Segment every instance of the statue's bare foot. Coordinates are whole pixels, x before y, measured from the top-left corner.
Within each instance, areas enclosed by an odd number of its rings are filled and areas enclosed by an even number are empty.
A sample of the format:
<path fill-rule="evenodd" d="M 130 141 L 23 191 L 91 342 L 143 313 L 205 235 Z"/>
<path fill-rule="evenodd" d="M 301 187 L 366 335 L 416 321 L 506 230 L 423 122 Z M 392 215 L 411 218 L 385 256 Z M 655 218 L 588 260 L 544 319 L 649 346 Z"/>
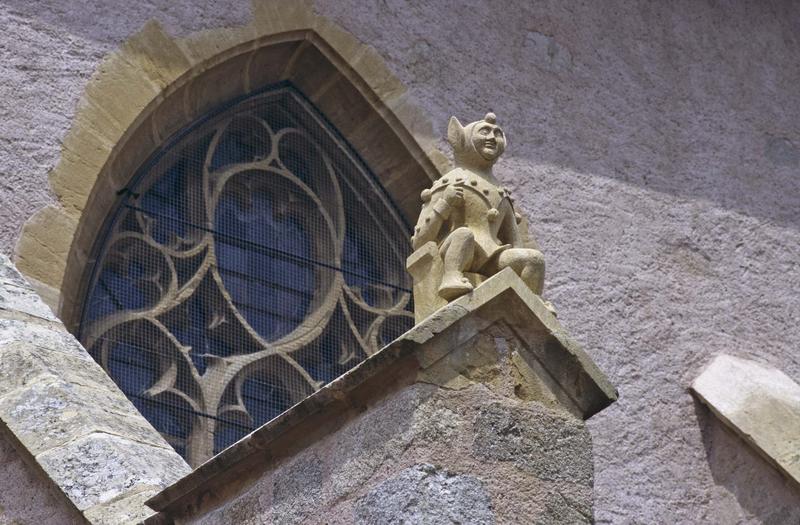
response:
<path fill-rule="evenodd" d="M 450 301 L 473 290 L 473 286 L 463 274 L 459 272 L 446 272 L 438 289 L 438 294 L 448 301 Z"/>

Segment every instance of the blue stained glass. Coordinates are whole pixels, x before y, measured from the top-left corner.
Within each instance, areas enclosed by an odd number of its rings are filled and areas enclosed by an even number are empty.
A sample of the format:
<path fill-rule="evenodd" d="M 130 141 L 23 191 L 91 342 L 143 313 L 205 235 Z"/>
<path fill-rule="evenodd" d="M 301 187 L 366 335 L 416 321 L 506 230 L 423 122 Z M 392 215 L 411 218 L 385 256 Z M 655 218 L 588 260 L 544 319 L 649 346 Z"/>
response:
<path fill-rule="evenodd" d="M 408 251 L 407 228 L 380 185 L 343 140 L 301 95 L 284 85 L 220 109 L 179 134 L 146 162 L 121 200 L 106 235 L 96 246 L 97 261 L 85 305 L 80 338 L 143 414 L 191 464 L 199 464 L 346 371 L 413 325 L 410 285 L 403 266 Z"/>

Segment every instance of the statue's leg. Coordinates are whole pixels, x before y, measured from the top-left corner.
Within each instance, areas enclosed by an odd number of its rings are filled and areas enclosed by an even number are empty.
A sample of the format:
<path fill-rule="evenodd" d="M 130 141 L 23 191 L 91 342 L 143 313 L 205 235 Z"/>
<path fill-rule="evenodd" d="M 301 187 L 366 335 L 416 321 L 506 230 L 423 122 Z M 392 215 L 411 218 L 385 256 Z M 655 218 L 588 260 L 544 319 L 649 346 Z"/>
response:
<path fill-rule="evenodd" d="M 438 292 L 440 296 L 449 301 L 454 299 L 472 290 L 473 286 L 463 274 L 469 267 L 472 262 L 475 246 L 473 233 L 468 227 L 461 227 L 453 231 L 447 238 L 442 245 L 441 251 L 443 259 L 444 273 Z"/>
<path fill-rule="evenodd" d="M 537 295 L 541 295 L 543 289 L 545 270 L 545 264 L 543 255 L 538 250 L 521 248 L 511 248 L 501 252 L 497 260 L 498 271 L 510 266 L 521 278 L 530 289 Z"/>

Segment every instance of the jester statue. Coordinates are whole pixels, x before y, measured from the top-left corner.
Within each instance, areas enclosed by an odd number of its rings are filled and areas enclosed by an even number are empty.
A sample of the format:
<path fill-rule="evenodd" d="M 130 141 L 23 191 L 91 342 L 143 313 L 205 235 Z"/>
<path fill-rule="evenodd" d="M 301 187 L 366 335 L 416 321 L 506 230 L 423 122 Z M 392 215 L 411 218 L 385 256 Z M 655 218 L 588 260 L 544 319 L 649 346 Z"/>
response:
<path fill-rule="evenodd" d="M 448 127 L 448 140 L 454 151 L 455 167 L 421 193 L 422 209 L 411 240 L 414 253 L 407 259 L 407 267 L 414 281 L 415 318 L 418 322 L 449 302 L 471 291 L 484 280 L 509 266 L 535 294 L 542 295 L 545 267 L 543 255 L 527 237 L 527 228 L 521 215 L 515 212 L 510 194 L 493 176 L 492 167 L 505 150 L 506 138 L 493 113 L 489 113 L 481 120 L 463 127 L 456 117 L 451 117 Z"/>

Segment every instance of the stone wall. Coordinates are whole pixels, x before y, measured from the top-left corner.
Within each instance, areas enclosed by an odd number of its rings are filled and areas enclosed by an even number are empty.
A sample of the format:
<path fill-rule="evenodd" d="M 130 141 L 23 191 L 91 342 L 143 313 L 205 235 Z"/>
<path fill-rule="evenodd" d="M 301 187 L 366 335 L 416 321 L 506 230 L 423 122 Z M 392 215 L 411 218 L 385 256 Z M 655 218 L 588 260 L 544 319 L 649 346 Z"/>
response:
<path fill-rule="evenodd" d="M 448 391 L 432 385 L 416 384 L 392 395 L 351 422 L 267 473 L 245 493 L 205 516 L 187 522 L 209 525 L 221 523 L 279 523 L 288 524 L 468 523 L 478 525 L 512 522 L 515 516 L 541 523 L 589 523 L 592 515 L 592 478 L 591 437 L 582 422 L 570 415 L 530 402 L 512 402 L 479 384 L 460 391 Z"/>
<path fill-rule="evenodd" d="M 530 221 L 549 263 L 545 294 L 555 303 L 561 320 L 620 389 L 620 401 L 589 423 L 595 444 L 596 518 L 599 523 L 729 521 L 752 523 L 788 516 L 800 495 L 756 457 L 733 470 L 726 461 L 746 453 L 738 440 L 721 437 L 715 422 L 689 395 L 686 387 L 713 355 L 724 352 L 765 362 L 800 380 L 796 347 L 800 331 L 800 127 L 799 4 L 789 1 L 694 2 L 517 2 L 514 7 L 444 1 L 366 3 L 354 0 L 316 1 L 316 9 L 376 49 L 419 102 L 443 137 L 450 113 L 468 121 L 494 109 L 509 136 L 509 150 L 496 171 Z M 46 182 L 83 86 L 104 55 L 151 18 L 159 19 L 172 34 L 242 23 L 249 17 L 246 2 L 235 2 L 221 10 L 212 2 L 106 2 L 89 13 L 84 2 L 1 0 L 0 19 L 6 29 L 0 41 L 0 252 L 12 254 L 21 225 L 40 207 L 53 201 Z M 743 488 L 760 479 L 767 503 L 759 502 Z"/>
<path fill-rule="evenodd" d="M 47 476 L 36 468 L 31 460 L 26 460 L 15 446 L 13 438 L 9 436 L 6 429 L 0 429 L 0 492 L 0 525 L 9 525 L 35 523 L 39 525 L 76 525 L 86 523 L 82 515 L 57 490 Z"/>
<path fill-rule="evenodd" d="M 0 487 L 9 482 L 8 493 L 0 497 L 0 506 L 8 496 L 9 514 L 19 514 L 24 523 L 38 517 L 57 521 L 63 518 L 107 525 L 140 521 L 152 513 L 142 502 L 190 471 L 190 467 L 138 411 L 100 366 L 56 318 L 4 255 L 0 254 L 0 437 L 4 443 L 0 455 L 9 461 L 0 463 Z M 55 500 L 44 492 L 48 486 L 59 497 Z"/>

